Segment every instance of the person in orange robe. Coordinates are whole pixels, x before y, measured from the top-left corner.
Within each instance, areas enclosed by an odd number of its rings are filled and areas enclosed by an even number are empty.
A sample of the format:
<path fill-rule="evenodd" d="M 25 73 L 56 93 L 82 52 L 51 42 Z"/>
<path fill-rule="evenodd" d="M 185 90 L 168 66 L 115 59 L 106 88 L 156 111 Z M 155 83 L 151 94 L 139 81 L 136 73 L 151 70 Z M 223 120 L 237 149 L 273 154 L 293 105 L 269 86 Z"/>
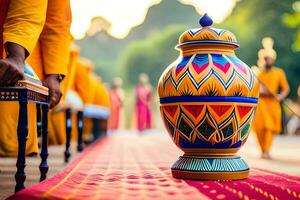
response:
<path fill-rule="evenodd" d="M 96 105 L 98 116 L 97 118 L 93 120 L 93 131 L 92 129 L 93 135 L 93 140 L 94 140 L 104 135 L 106 135 L 108 126 L 108 121 L 110 114 L 110 108 L 111 104 L 110 102 L 109 93 L 107 89 L 102 82 L 100 77 L 94 74 L 92 74 L 92 78 L 96 86 L 95 89 L 95 94 L 93 102 L 94 105 Z"/>
<path fill-rule="evenodd" d="M 47 4 L 47 0 L 25 0 L 27 1 L 19 0 L 15 0 L 11 1 L 7 0 L 0 0 L 0 10 L 1 8 L 0 17 L 0 84 L 5 85 L 14 85 L 19 80 L 24 78 L 24 61 L 32 52 L 37 42 L 44 25 L 46 17 Z M 17 156 L 17 132 L 16 134 L 19 105 L 15 102 L 0 102 L 0 134 L 1 132 L 0 141 L 0 156 Z M 26 150 L 27 154 L 37 152 L 38 148 L 37 144 L 36 129 L 35 123 L 29 123 L 28 126 L 29 129 L 28 138 L 26 145 Z M 30 121 L 36 121 L 36 113 L 30 111 L 28 114 Z M 29 110 L 35 109 L 35 105 L 29 102 L 28 107 Z"/>
<path fill-rule="evenodd" d="M 93 74 L 94 66 L 92 62 L 88 58 L 79 58 L 76 66 L 76 70 L 74 80 L 74 90 L 78 93 L 82 100 L 85 107 L 89 106 L 88 107 L 96 105 L 101 106 L 104 110 L 108 110 L 110 105 L 109 96 L 108 92 L 104 86 L 101 82 L 101 79 Z M 84 117 L 83 136 L 84 141 L 91 141 L 93 138 L 93 120 L 89 117 Z M 102 123 L 103 127 L 107 123 Z"/>
<path fill-rule="evenodd" d="M 78 93 L 82 100 L 84 105 L 92 104 L 94 99 L 95 90 L 95 86 L 91 80 L 91 74 L 93 70 L 94 67 L 91 61 L 85 58 L 82 57 L 81 56 L 76 64 L 76 67 L 74 79 L 74 83 L 73 87 L 76 92 Z M 83 140 L 86 141 L 90 140 L 91 136 L 92 128 L 92 120 L 88 118 L 84 117 L 83 125 Z"/>
<path fill-rule="evenodd" d="M 290 91 L 286 76 L 283 70 L 277 67 L 273 66 L 274 62 L 276 59 L 276 53 L 273 48 L 273 41 L 270 37 L 262 39 L 262 43 L 264 48 L 260 50 L 258 54 L 259 58 L 258 63 L 258 67 L 254 68 L 254 72 L 255 72 L 260 83 L 260 95 L 259 99 L 256 113 L 252 127 L 253 131 L 256 133 L 259 145 L 261 149 L 262 155 L 261 157 L 265 159 L 270 159 L 270 151 L 272 144 L 274 136 L 282 131 L 281 110 L 280 102 L 284 100 Z"/>
<path fill-rule="evenodd" d="M 80 51 L 78 46 L 73 43 L 72 42 L 71 46 L 69 54 L 70 54 L 68 65 L 68 70 L 67 75 L 61 84 L 63 95 L 60 102 L 49 114 L 49 145 L 65 144 L 66 138 L 66 116 L 64 111 L 63 108 L 66 104 L 66 97 L 68 90 L 70 90 L 74 81 L 74 77 L 76 68 L 76 66 Z M 76 121 L 73 114 L 72 112 L 72 114 L 72 118 L 74 123 L 72 123 L 72 135 L 77 135 L 75 134 L 77 133 L 73 134 L 75 131 L 76 133 Z"/>
<path fill-rule="evenodd" d="M 124 103 L 124 92 L 122 88 L 122 79 L 118 78 L 116 78 L 115 77 L 114 82 L 109 94 L 110 94 L 111 108 L 111 114 L 109 120 L 109 129 L 114 130 L 116 130 L 120 128 L 123 128 L 124 120 L 124 111 L 123 107 Z"/>
<path fill-rule="evenodd" d="M 72 89 L 76 91 L 82 99 L 82 100 L 84 104 L 88 104 L 92 103 L 93 99 L 93 91 L 91 91 L 92 87 L 89 80 L 91 74 L 93 70 L 93 64 L 87 59 L 81 57 L 77 60 L 76 64 L 75 68 L 76 68 L 74 76 L 74 80 L 76 80 L 73 82 Z"/>
<path fill-rule="evenodd" d="M 65 75 L 66 75 L 67 69 L 66 65 L 68 61 L 68 55 L 70 43 L 70 32 L 69 34 L 71 19 L 71 14 L 69 2 L 68 0 L 60 1 L 62 0 L 54 0 L 50 1 L 45 1 L 46 15 L 46 20 L 44 25 L 41 30 L 42 30 L 34 49 L 28 58 L 27 61 L 32 67 L 39 77 L 43 82 L 43 84 L 49 88 L 49 103 L 51 108 L 58 103 L 62 95 L 60 87 L 60 82 Z M 13 145 L 1 152 L 5 155 L 17 155 L 17 147 L 16 136 L 13 135 L 11 130 L 15 130 L 17 123 L 17 115 L 18 106 L 12 106 L 12 110 L 7 110 L 3 111 L 2 107 L 0 112 L 6 112 L 6 116 L 12 116 L 7 118 L 8 120 L 7 126 L 10 128 L 2 132 L 3 135 L 10 135 L 13 137 L 8 139 Z M 30 120 L 29 127 L 29 139 L 27 143 L 27 154 L 37 152 L 37 139 L 36 126 L 35 107 L 29 107 L 29 116 Z M 34 7 L 34 3 L 30 5 L 26 5 L 32 10 L 38 10 L 38 7 Z M 32 29 L 29 33 L 33 34 L 37 30 Z M 20 10 L 15 11 L 17 15 L 21 13 Z M 11 5 L 17 1 L 10 1 Z M 42 17 L 35 14 L 33 17 Z M 2 125 L 0 125 L 0 130 L 2 130 Z M 5 42 L 5 33 L 3 37 Z M 9 21 L 9 17 L 5 20 Z M 32 19 L 28 19 L 29 23 Z M 17 30 L 21 30 L 19 26 Z M 29 141 L 33 139 L 33 143 Z M 6 80 L 2 78 L 1 80 Z"/>
<path fill-rule="evenodd" d="M 77 109 L 77 111 L 82 111 L 83 105 L 83 101 L 78 93 L 74 88 L 75 82 L 77 82 L 77 80 L 75 80 L 75 76 L 77 63 L 80 55 L 80 48 L 76 45 L 74 41 L 72 42 L 71 49 L 70 59 L 69 61 L 68 67 L 69 69 L 67 78 L 66 76 L 65 88 L 66 94 L 63 98 L 65 104 L 68 104 L 72 106 L 72 109 Z M 71 139 L 77 141 L 78 131 L 78 125 L 77 112 L 72 112 L 71 115 L 72 120 L 72 124 Z M 64 128 L 59 132 L 64 133 L 66 132 L 65 127 L 66 127 L 66 123 L 64 123 Z M 65 138 L 65 136 L 67 134 L 63 134 Z"/>
<path fill-rule="evenodd" d="M 66 92 L 64 85 L 60 86 L 59 82 L 68 74 L 68 65 L 70 52 L 71 38 L 70 30 L 71 20 L 70 0 L 53 0 L 48 2 L 46 22 L 38 43 L 32 55 L 26 61 L 31 65 L 38 75 L 44 82 L 52 84 L 52 81 L 47 81 L 48 77 L 53 77 L 60 80 L 56 84 L 56 90 L 52 89 L 50 84 L 44 84 L 50 89 L 50 108 L 53 108 L 61 100 L 62 94 Z M 49 144 L 63 144 L 65 141 L 65 133 L 58 131 L 63 129 L 64 125 L 63 121 L 64 117 L 63 115 L 53 115 L 54 110 L 50 110 L 48 122 L 49 130 Z M 60 124 L 55 122 L 60 121 Z M 51 104 L 52 100 L 53 104 Z"/>
<path fill-rule="evenodd" d="M 68 66 L 70 48 L 71 40 L 70 28 L 71 24 L 71 11 L 70 4 L 69 0 L 52 0 L 48 2 L 47 9 L 46 22 L 43 29 L 38 42 L 31 56 L 26 60 L 32 67 L 40 78 L 49 89 L 50 97 L 50 108 L 52 108 L 59 103 L 62 95 L 60 83 L 67 73 L 67 64 Z"/>

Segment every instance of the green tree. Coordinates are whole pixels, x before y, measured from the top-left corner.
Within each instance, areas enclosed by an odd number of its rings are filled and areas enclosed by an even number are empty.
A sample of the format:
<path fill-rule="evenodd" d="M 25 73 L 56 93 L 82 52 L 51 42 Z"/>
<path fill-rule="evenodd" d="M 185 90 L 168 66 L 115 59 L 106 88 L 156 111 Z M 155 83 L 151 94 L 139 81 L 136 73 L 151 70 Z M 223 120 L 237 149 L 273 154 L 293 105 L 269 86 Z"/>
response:
<path fill-rule="evenodd" d="M 221 27 L 232 31 L 236 35 L 241 47 L 237 52 L 238 56 L 249 65 L 255 65 L 257 61 L 257 52 L 261 47 L 261 39 L 264 37 L 269 36 L 273 38 L 275 42 L 274 48 L 277 52 L 277 59 L 276 64 L 284 69 L 286 73 L 292 90 L 290 96 L 296 96 L 296 89 L 300 83 L 300 72 L 299 53 L 294 52 L 291 47 L 293 45 L 295 30 L 287 27 L 282 21 L 282 15 L 285 13 L 289 13 L 293 12 L 291 5 L 296 1 L 292 0 L 286 0 L 282 1 L 274 0 L 240 0 L 237 4 L 232 13 L 221 25 Z"/>
<path fill-rule="evenodd" d="M 178 38 L 183 31 L 187 29 L 187 27 L 183 25 L 174 25 L 166 28 L 160 32 L 155 33 L 145 40 L 142 40 L 134 42 L 130 45 L 125 50 L 120 59 L 119 64 L 123 70 L 124 79 L 131 85 L 137 84 L 137 79 L 140 73 L 145 73 L 149 75 L 150 80 L 151 84 L 156 85 L 161 74 L 166 67 L 173 61 L 178 57 L 179 53 L 174 48 L 178 41 Z"/>
<path fill-rule="evenodd" d="M 293 45 L 293 48 L 294 50 L 299 52 L 300 50 L 300 1 L 295 1 L 292 6 L 294 11 L 294 12 L 290 14 L 291 13 L 285 13 L 283 16 L 283 22 L 290 28 L 294 30 L 295 30 L 295 41 Z"/>
<path fill-rule="evenodd" d="M 105 32 L 101 31 L 94 35 L 88 36 L 82 40 L 76 42 L 81 47 L 81 55 L 90 59 L 94 62 L 97 73 L 100 73 L 104 80 L 110 82 L 114 76 L 122 76 L 122 72 L 126 71 L 119 65 L 120 56 L 123 56 L 125 51 L 127 51 L 131 45 L 137 41 L 143 40 L 144 41 L 148 41 L 149 37 L 152 38 L 153 34 L 165 29 L 165 27 L 176 24 L 184 24 L 188 27 L 197 27 L 199 15 L 196 11 L 193 6 L 181 4 L 178 0 L 163 0 L 162 2 L 150 8 L 145 19 L 144 23 L 132 29 L 127 37 L 123 39 L 117 39 L 112 37 Z M 172 51 L 173 45 L 170 49 L 166 49 L 167 52 Z M 99 19 L 105 22 L 105 19 Z M 177 39 L 176 39 L 174 43 L 176 45 Z M 95 25 L 100 26 L 97 22 Z"/>

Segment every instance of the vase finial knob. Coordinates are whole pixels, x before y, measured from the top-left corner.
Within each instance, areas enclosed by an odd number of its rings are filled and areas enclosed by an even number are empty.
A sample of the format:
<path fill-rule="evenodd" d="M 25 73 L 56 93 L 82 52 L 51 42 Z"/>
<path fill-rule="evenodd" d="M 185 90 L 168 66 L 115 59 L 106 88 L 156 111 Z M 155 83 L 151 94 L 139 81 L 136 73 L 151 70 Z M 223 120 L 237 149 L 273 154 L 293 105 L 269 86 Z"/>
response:
<path fill-rule="evenodd" d="M 211 16 L 210 18 L 206 12 L 200 19 L 199 22 L 199 24 L 203 27 L 211 26 L 213 23 L 213 19 L 212 21 Z"/>

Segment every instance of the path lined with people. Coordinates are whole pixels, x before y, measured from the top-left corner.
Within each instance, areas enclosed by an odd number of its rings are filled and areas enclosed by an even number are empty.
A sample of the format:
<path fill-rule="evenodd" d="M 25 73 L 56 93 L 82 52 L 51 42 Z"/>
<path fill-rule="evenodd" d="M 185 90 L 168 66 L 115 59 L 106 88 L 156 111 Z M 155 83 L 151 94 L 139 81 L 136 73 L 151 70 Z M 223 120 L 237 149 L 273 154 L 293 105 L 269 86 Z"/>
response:
<path fill-rule="evenodd" d="M 272 148 L 273 137 L 281 131 L 281 113 L 280 102 L 284 102 L 290 90 L 286 78 L 282 69 L 275 67 L 276 55 L 271 38 L 264 38 L 268 45 L 263 44 L 263 50 L 260 50 L 256 75 L 261 85 L 260 97 L 254 126 L 257 138 L 252 135 L 249 144 L 241 152 L 253 167 L 250 178 L 244 181 L 223 183 L 210 181 L 206 182 L 178 180 L 171 177 L 170 165 L 181 153 L 162 130 L 153 130 L 157 106 L 153 106 L 154 101 L 158 101 L 154 88 L 149 83 L 153 83 L 153 75 L 141 74 L 133 96 L 134 102 L 132 111 L 125 113 L 125 104 L 130 94 L 128 86 L 124 87 L 126 92 L 121 91 L 120 81 L 111 88 L 104 82 L 110 75 L 104 71 L 100 71 L 98 59 L 88 60 L 85 56 L 92 58 L 81 43 L 82 53 L 71 33 L 72 12 L 69 0 L 32 0 L 24 1 L 0 0 L 0 96 L 0 197 L 4 198 L 18 192 L 12 199 L 52 198 L 83 199 L 114 199 L 119 198 L 126 199 L 167 198 L 186 199 L 197 199 L 254 198 L 287 199 L 300 198 L 300 174 L 299 169 L 300 161 L 299 138 L 276 136 L 274 147 Z M 125 125 L 125 115 L 127 120 L 133 121 L 132 126 L 139 131 L 117 131 Z M 295 133 L 299 125 L 299 118 L 293 120 Z M 263 159 L 259 159 L 259 145 L 262 155 Z M 31 155 L 40 154 L 41 160 Z M 116 130 L 107 137 L 107 131 Z M 47 162 L 48 153 L 49 144 L 49 166 Z M 257 168 L 264 168 L 272 171 L 261 170 Z M 24 182 L 26 186 L 36 185 L 25 189 Z M 296 175 L 289 176 L 280 172 Z M 140 66 L 141 70 L 146 66 Z"/>
<path fill-rule="evenodd" d="M 109 199 L 116 196 L 117 194 L 122 195 L 128 199 L 145 197 L 150 198 L 161 198 L 162 196 L 169 198 L 173 196 L 191 199 L 198 199 L 205 194 L 211 197 L 210 195 L 221 195 L 219 188 L 216 188 L 216 194 L 206 194 L 207 186 L 203 188 L 204 184 L 210 186 L 211 182 L 192 182 L 180 180 L 176 180 L 171 177 L 170 165 L 181 153 L 175 146 L 165 132 L 159 129 L 146 131 L 143 136 L 139 136 L 135 131 L 123 131 L 115 132 L 113 136 L 109 136 L 98 141 L 76 158 L 74 162 L 70 163 L 64 171 L 63 156 L 61 153 L 62 149 L 57 146 L 51 146 L 49 159 L 50 167 L 49 175 L 58 174 L 42 183 L 17 195 L 33 195 L 37 197 L 44 194 L 48 197 L 61 197 L 66 196 L 75 198 L 84 197 L 102 197 L 102 199 Z M 299 164 L 299 160 L 300 150 L 296 148 L 299 143 L 300 138 L 294 137 L 279 136 L 275 138 L 274 147 L 272 154 L 273 160 L 267 160 L 259 159 L 259 151 L 255 139 L 252 135 L 241 153 L 251 166 L 274 171 L 298 176 L 300 175 Z M 1 194 L 3 198 L 13 194 L 13 170 L 9 169 L 9 165 L 14 166 L 14 162 L 7 162 L 10 158 L 5 158 L 0 161 L 7 164 L 0 174 L 0 179 L 7 181 L 0 183 L 0 191 L 5 191 L 7 194 Z M 258 179 L 273 179 L 280 182 L 282 186 L 290 186 L 291 184 L 285 184 L 285 180 L 288 176 L 280 174 L 280 177 L 275 174 L 254 169 L 250 178 L 247 182 L 255 181 Z M 26 185 L 36 184 L 38 179 L 34 170 L 29 170 Z M 36 158 L 30 158 L 30 163 L 28 168 L 32 169 L 34 160 L 39 160 Z M 286 191 L 279 195 L 287 195 L 288 199 L 294 199 Z M 300 189 L 300 181 L 295 178 L 298 182 L 296 184 Z M 295 190 L 295 186 L 291 186 L 291 191 Z M 185 190 L 178 190 L 178 188 L 185 188 Z M 262 185 L 261 181 L 257 186 L 258 187 Z M 239 187 L 244 192 L 244 187 Z M 227 192 L 224 194 L 234 195 Z M 290 154 L 290 158 L 285 156 Z M 296 191 L 299 195 L 300 191 Z"/>

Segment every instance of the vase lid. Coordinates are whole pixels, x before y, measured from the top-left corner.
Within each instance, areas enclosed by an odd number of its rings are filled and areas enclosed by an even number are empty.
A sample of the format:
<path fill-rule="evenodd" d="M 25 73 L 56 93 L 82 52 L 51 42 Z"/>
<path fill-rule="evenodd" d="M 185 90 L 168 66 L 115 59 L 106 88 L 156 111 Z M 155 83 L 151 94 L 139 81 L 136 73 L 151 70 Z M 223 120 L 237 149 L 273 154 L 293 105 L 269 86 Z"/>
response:
<path fill-rule="evenodd" d="M 237 45 L 237 40 L 234 34 L 227 30 L 214 28 L 212 27 L 213 21 L 207 14 L 205 14 L 200 18 L 199 23 L 201 27 L 202 28 L 191 29 L 184 32 L 179 38 L 179 44 L 175 47 L 178 49 L 183 46 L 189 45 L 204 44 L 220 44 L 232 46 L 234 49 L 239 47 L 238 43 Z"/>

